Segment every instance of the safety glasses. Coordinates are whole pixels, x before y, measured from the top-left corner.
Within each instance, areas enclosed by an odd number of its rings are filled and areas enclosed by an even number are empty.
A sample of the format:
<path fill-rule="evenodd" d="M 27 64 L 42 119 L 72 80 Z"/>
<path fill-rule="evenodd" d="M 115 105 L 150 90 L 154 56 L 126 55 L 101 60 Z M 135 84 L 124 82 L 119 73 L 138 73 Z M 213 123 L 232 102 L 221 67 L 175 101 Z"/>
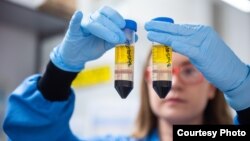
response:
<path fill-rule="evenodd" d="M 172 75 L 178 76 L 177 77 L 183 84 L 188 85 L 194 85 L 202 82 L 204 79 L 203 75 L 191 64 L 185 64 L 177 67 L 173 67 L 172 70 Z M 147 79 L 152 81 L 151 77 L 150 77 L 152 74 L 152 66 L 148 66 L 146 73 L 151 75 L 147 75 L 148 77 Z"/>
<path fill-rule="evenodd" d="M 202 74 L 191 64 L 187 64 L 182 66 L 177 67 L 173 67 L 172 72 L 172 74 L 176 75 L 179 79 L 181 81 L 185 84 L 190 85 L 197 84 L 202 82 L 204 78 Z"/>

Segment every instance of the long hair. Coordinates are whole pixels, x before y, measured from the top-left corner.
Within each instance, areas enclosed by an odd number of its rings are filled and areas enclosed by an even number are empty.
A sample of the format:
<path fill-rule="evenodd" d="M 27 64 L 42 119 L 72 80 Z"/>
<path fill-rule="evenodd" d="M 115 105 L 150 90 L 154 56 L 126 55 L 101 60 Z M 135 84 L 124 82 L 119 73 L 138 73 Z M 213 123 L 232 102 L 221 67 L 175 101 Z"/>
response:
<path fill-rule="evenodd" d="M 143 74 L 141 84 L 140 104 L 139 111 L 137 117 L 135 121 L 135 127 L 132 136 L 136 138 L 141 138 L 147 136 L 153 129 L 157 128 L 157 118 L 153 112 L 150 106 L 149 99 L 149 94 L 147 86 L 145 79 L 145 73 L 142 73 Z M 232 114 L 229 107 L 226 102 L 222 92 L 218 89 L 216 89 L 215 93 L 215 97 L 209 101 L 205 109 L 204 114 L 203 124 L 232 124 Z M 150 60 L 151 53 L 150 53 L 144 66 L 144 72 L 145 72 L 147 67 Z"/>

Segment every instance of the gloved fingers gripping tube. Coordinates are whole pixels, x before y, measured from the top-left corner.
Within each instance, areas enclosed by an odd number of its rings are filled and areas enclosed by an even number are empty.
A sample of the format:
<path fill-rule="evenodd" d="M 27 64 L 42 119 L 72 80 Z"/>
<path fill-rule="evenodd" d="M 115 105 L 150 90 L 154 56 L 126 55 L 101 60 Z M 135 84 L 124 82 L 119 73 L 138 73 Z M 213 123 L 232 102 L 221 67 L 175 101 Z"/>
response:
<path fill-rule="evenodd" d="M 152 45 L 152 69 L 153 75 L 152 73 L 153 87 L 154 89 L 160 98 L 165 98 L 170 90 L 171 89 L 172 81 L 172 48 L 168 46 L 155 42 L 153 42 Z M 169 22 L 173 23 L 174 22 L 173 19 L 165 17 L 159 17 L 152 20 L 158 21 Z"/>
<path fill-rule="evenodd" d="M 135 33 L 137 30 L 137 25 L 135 21 L 131 20 L 125 20 L 126 22 L 126 24 L 123 30 L 126 37 L 126 42 L 123 44 L 119 44 L 115 46 L 115 88 L 119 94 L 121 98 L 125 99 L 129 94 L 133 88 L 134 62 L 134 49 L 135 37 Z"/>

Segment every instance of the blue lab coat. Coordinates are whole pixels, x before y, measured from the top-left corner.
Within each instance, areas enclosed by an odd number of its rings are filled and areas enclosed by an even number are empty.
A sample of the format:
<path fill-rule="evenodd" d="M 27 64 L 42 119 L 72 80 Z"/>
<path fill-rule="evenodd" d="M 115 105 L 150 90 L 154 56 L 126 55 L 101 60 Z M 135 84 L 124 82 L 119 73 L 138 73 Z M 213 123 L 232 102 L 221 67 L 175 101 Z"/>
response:
<path fill-rule="evenodd" d="M 74 108 L 75 95 L 73 91 L 70 87 L 70 83 L 67 82 L 68 90 L 62 90 L 61 93 L 54 93 L 54 87 L 57 87 L 56 91 L 60 91 L 62 89 L 61 85 L 66 86 L 64 83 L 56 85 L 58 84 L 56 82 L 62 83 L 58 79 L 66 80 L 64 79 L 67 78 L 69 82 L 73 81 L 74 77 L 66 77 L 67 74 L 75 76 L 78 74 L 71 74 L 68 72 L 64 72 L 57 68 L 51 63 L 48 67 L 47 71 L 42 78 L 39 74 L 33 75 L 25 79 L 12 93 L 9 98 L 8 104 L 8 108 L 6 112 L 6 116 L 4 121 L 3 128 L 8 137 L 8 140 L 13 141 L 77 141 L 81 140 L 106 141 L 117 141 L 115 140 L 124 141 L 158 141 L 159 139 L 158 133 L 156 129 L 149 134 L 145 137 L 141 139 L 135 139 L 131 137 L 127 136 L 113 136 L 109 135 L 102 137 L 97 137 L 89 139 L 81 139 L 75 136 L 72 132 L 70 128 L 69 121 L 72 115 Z M 234 122 L 237 124 L 241 123 L 245 124 L 245 123 L 249 124 L 250 107 L 245 110 L 238 112 Z M 38 87 L 38 82 L 44 79 L 45 81 L 45 89 Z M 53 99 L 60 99 L 64 91 L 68 96 L 61 101 L 53 101 Z M 48 93 L 47 90 L 52 90 Z M 46 83 L 50 83 L 48 86 Z M 56 97 L 51 97 L 53 95 Z M 51 101 L 47 99 L 52 99 Z M 45 91 L 42 93 L 41 91 Z"/>
<path fill-rule="evenodd" d="M 113 136 L 109 135 L 102 137 L 97 137 L 86 139 L 81 139 L 75 136 L 70 129 L 69 122 L 73 112 L 74 108 L 74 104 L 75 98 L 73 90 L 72 93 L 67 101 L 53 102 L 46 100 L 41 93 L 37 88 L 37 82 L 40 76 L 38 75 L 34 75 L 29 77 L 10 95 L 8 104 L 9 106 L 6 115 L 4 123 L 4 130 L 7 135 L 9 140 L 14 141 L 79 141 L 83 140 L 94 141 L 138 141 L 143 140 L 158 141 L 158 136 L 156 130 L 146 137 L 142 139 L 137 139 L 137 140 L 127 136 Z"/>

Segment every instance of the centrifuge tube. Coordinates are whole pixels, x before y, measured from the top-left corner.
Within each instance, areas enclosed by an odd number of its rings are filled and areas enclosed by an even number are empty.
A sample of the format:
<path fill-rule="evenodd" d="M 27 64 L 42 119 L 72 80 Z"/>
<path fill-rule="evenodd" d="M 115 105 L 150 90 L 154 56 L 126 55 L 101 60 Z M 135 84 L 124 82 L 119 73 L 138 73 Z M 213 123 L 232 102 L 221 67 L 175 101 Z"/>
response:
<path fill-rule="evenodd" d="M 125 99 L 129 94 L 133 88 L 134 60 L 134 49 L 135 37 L 135 33 L 137 30 L 137 25 L 135 21 L 126 19 L 126 23 L 125 27 L 123 30 L 125 34 L 126 38 L 126 42 L 123 44 L 119 44 L 115 46 L 115 88 L 119 94 L 121 98 Z"/>
<path fill-rule="evenodd" d="M 168 46 L 155 42 L 153 42 L 152 45 L 152 69 L 153 75 L 152 73 L 153 87 L 154 89 L 160 98 L 165 98 L 169 91 L 170 91 L 172 83 L 172 48 Z M 159 17 L 152 20 L 159 21 L 174 23 L 173 19 L 165 17 Z"/>

